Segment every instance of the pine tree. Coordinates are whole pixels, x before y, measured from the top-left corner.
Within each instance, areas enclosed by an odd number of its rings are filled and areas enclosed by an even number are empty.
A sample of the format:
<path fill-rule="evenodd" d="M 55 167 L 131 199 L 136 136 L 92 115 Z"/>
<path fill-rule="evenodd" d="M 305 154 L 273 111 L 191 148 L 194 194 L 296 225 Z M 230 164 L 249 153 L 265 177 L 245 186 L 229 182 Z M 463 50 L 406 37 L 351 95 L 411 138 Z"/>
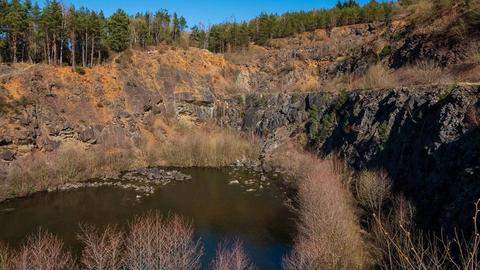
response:
<path fill-rule="evenodd" d="M 75 69 L 76 65 L 76 54 L 77 38 L 76 40 L 77 34 L 77 13 L 74 7 L 72 5 L 69 10 L 67 16 L 67 30 L 69 34 L 70 39 L 71 59 L 71 64 L 73 69 Z"/>
<path fill-rule="evenodd" d="M 8 30 L 10 40 L 11 50 L 11 58 L 14 63 L 16 63 L 18 58 L 17 52 L 18 50 L 18 43 L 22 41 L 25 36 L 28 24 L 27 19 L 27 14 L 25 8 L 19 0 L 13 0 L 8 7 L 4 19 L 5 26 Z"/>
<path fill-rule="evenodd" d="M 58 1 L 54 0 L 46 3 L 42 13 L 41 26 L 45 33 L 45 58 L 49 64 L 56 64 L 58 59 L 58 51 L 59 41 L 62 35 L 63 27 L 63 17 L 62 8 Z"/>
<path fill-rule="evenodd" d="M 203 29 L 199 26 L 196 25 L 191 28 L 191 33 L 189 38 L 191 46 L 199 48 L 205 48 L 206 38 L 207 36 L 205 30 Z"/>
<path fill-rule="evenodd" d="M 5 16 L 7 12 L 8 8 L 8 4 L 7 0 L 0 0 L 0 62 L 2 62 L 6 59 L 7 42 L 6 37 L 7 39 L 7 26 L 5 20 Z"/>
<path fill-rule="evenodd" d="M 119 9 L 110 17 L 108 24 L 109 46 L 113 51 L 120 52 L 128 48 L 129 40 L 129 25 L 130 23 L 129 18 L 123 10 Z"/>

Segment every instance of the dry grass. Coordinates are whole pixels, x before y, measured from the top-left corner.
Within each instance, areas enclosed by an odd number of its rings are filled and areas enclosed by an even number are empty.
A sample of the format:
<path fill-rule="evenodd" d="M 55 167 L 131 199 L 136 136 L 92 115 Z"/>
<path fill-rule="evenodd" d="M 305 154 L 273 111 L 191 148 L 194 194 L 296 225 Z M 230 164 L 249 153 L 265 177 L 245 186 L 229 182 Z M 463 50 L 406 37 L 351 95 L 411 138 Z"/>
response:
<path fill-rule="evenodd" d="M 355 88 L 360 89 L 382 89 L 394 87 L 398 84 L 396 79 L 389 70 L 387 70 L 382 64 L 378 64 L 370 67 L 367 71 L 363 78 L 359 78 L 359 85 Z"/>
<path fill-rule="evenodd" d="M 427 21 L 432 20 L 432 15 L 434 11 L 434 4 L 432 0 L 415 0 L 413 4 L 408 7 L 408 10 L 410 13 L 411 20 L 417 23 L 423 24 Z"/>
<path fill-rule="evenodd" d="M 215 258 L 210 269 L 215 270 L 252 270 L 256 269 L 253 264 L 248 257 L 244 250 L 241 242 L 238 240 L 232 244 L 226 243 L 220 244 Z"/>
<path fill-rule="evenodd" d="M 246 138 L 241 136 L 234 132 L 227 130 L 221 130 L 217 129 L 209 131 L 202 129 L 188 129 L 165 143 L 162 144 L 159 150 L 159 158 L 164 161 L 169 165 L 173 166 L 190 167 L 215 167 L 231 165 L 237 160 L 254 159 L 258 159 L 258 150 L 254 138 Z"/>
<path fill-rule="evenodd" d="M 396 76 L 401 85 L 406 86 L 417 85 L 440 84 L 444 84 L 452 82 L 453 80 L 450 75 L 445 73 L 439 65 L 439 64 L 433 61 L 428 61 L 420 61 L 415 64 L 401 69 L 396 72 Z"/>
<path fill-rule="evenodd" d="M 81 145 L 65 145 L 58 150 L 53 152 L 41 153 L 34 153 L 21 158 L 12 163 L 7 169 L 6 175 L 5 179 L 1 179 L 3 188 L 2 188 L 0 200 L 13 197 L 25 196 L 36 192 L 54 188 L 66 183 L 86 180 L 103 175 L 106 175 L 123 170 L 127 170 L 133 167 L 135 160 L 132 149 L 121 149 L 115 148 L 107 149 L 104 145 L 96 146 L 88 150 L 84 149 Z"/>
<path fill-rule="evenodd" d="M 11 260 L 11 269 L 22 270 L 67 270 L 74 269 L 74 261 L 72 255 L 64 249 L 64 244 L 59 238 L 49 233 L 43 232 L 39 232 L 28 239 L 25 245 L 21 248 L 19 252 L 14 255 Z"/>

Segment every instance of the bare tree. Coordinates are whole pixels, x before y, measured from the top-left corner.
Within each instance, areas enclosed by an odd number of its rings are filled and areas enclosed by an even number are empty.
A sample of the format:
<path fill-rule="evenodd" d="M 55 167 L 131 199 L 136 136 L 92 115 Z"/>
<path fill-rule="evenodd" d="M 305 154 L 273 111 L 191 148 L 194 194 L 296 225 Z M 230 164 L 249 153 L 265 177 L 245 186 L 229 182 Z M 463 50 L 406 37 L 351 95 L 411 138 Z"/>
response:
<path fill-rule="evenodd" d="M 81 233 L 78 237 L 85 246 L 82 252 L 81 262 L 85 269 L 92 270 L 116 270 L 122 268 L 122 251 L 124 239 L 124 233 L 114 227 L 109 226 L 101 232 L 92 226 L 85 226 L 81 226 Z"/>
<path fill-rule="evenodd" d="M 212 270 L 251 270 L 256 269 L 245 252 L 241 242 L 238 240 L 233 243 L 230 246 L 227 242 L 219 245 L 217 252 L 216 257 L 212 263 Z"/>
<path fill-rule="evenodd" d="M 28 238 L 25 244 L 12 260 L 13 264 L 13 269 L 20 270 L 66 270 L 75 269 L 74 261 L 70 252 L 65 250 L 63 242 L 57 237 L 47 232 L 40 231 L 40 232 Z"/>
<path fill-rule="evenodd" d="M 140 270 L 144 269 L 155 270 L 164 270 L 199 269 L 202 252 L 202 248 L 199 241 L 193 240 L 193 230 L 191 224 L 177 216 L 173 216 L 169 218 L 162 218 L 157 214 L 138 218 L 130 225 L 130 232 L 126 240 L 125 267 L 132 270 Z"/>

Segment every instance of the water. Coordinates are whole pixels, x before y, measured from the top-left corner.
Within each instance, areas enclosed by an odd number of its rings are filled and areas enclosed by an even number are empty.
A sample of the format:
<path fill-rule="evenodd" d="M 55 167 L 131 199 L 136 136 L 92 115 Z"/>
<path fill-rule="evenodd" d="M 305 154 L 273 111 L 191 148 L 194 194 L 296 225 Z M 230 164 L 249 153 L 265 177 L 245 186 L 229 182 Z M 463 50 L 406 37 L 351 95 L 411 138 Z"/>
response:
<path fill-rule="evenodd" d="M 29 235 L 41 228 L 60 236 L 77 256 L 82 247 L 76 238 L 81 223 L 103 226 L 110 224 L 124 226 L 136 216 L 154 211 L 167 215 L 173 213 L 179 214 L 193 222 L 196 237 L 201 239 L 205 253 L 202 259 L 203 266 L 207 266 L 214 256 L 218 244 L 229 239 L 240 239 L 254 263 L 260 269 L 280 269 L 282 256 L 290 251 L 295 231 L 295 215 L 285 204 L 286 196 L 284 190 L 274 181 L 259 182 L 260 176 L 252 172 L 229 169 L 186 169 L 181 171 L 192 176 L 192 180 L 185 182 L 174 182 L 156 189 L 155 193 L 148 197 L 137 198 L 138 192 L 114 187 L 81 188 L 76 190 L 38 194 L 28 198 L 15 200 L 0 204 L 0 240 L 17 247 Z M 228 183 L 235 179 L 239 180 L 241 185 Z"/>

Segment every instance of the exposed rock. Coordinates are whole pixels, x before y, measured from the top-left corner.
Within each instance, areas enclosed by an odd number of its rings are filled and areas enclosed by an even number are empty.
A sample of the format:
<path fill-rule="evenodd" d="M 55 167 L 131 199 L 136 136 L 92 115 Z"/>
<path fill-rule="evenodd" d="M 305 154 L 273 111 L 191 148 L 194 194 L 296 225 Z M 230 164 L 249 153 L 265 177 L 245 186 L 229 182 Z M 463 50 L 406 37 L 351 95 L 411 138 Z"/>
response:
<path fill-rule="evenodd" d="M 7 161 L 11 161 L 15 160 L 16 156 L 16 152 L 11 150 L 6 150 L 0 153 L 0 159 Z"/>
<path fill-rule="evenodd" d="M 92 144 L 95 144 L 97 141 L 95 133 L 94 128 L 90 127 L 87 127 L 79 132 L 78 134 L 79 138 L 80 141 Z"/>
<path fill-rule="evenodd" d="M 468 118 L 468 110 L 480 100 L 480 86 L 441 87 L 429 86 L 430 87 L 402 88 L 383 91 L 358 92 L 334 96 L 324 93 L 253 95 L 247 96 L 243 112 L 232 114 L 223 114 L 219 122 L 229 123 L 246 131 L 253 131 L 264 138 L 263 151 L 263 158 L 267 158 L 283 141 L 299 133 L 305 132 L 309 140 L 309 149 L 320 155 L 339 154 L 356 169 L 386 170 L 394 181 L 395 190 L 403 192 L 415 203 L 424 224 L 436 224 L 440 226 L 469 225 L 473 209 L 473 204 L 480 196 L 480 185 L 478 181 L 480 173 L 480 127 Z"/>

